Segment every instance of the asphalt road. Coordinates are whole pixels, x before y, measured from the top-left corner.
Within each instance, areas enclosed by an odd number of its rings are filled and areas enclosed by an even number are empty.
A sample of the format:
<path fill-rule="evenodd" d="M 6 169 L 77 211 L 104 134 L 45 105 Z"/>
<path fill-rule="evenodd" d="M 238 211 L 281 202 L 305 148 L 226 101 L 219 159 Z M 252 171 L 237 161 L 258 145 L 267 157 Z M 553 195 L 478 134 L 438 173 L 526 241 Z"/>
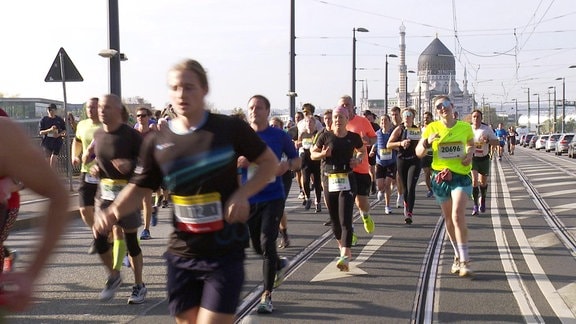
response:
<path fill-rule="evenodd" d="M 571 207 L 574 188 L 570 174 L 552 175 L 551 167 L 542 163 L 534 163 L 535 159 L 551 159 L 550 154 L 518 149 L 516 155 L 505 158 L 502 162 L 494 161 L 487 213 L 477 217 L 467 216 L 470 233 L 470 252 L 475 278 L 463 279 L 449 273 L 453 254 L 451 245 L 445 240 L 444 251 L 438 260 L 438 273 L 433 292 L 433 312 L 430 322 L 474 322 L 513 323 L 526 322 L 573 323 L 576 312 L 576 259 L 557 239 L 510 164 L 518 165 L 535 181 L 540 184 L 539 191 L 558 215 L 574 215 Z M 250 314 L 243 319 L 243 323 L 324 323 L 343 322 L 366 323 L 411 323 L 423 258 L 441 213 L 433 198 L 425 198 L 425 188 L 422 182 L 418 187 L 413 226 L 404 225 L 399 208 L 391 215 L 384 215 L 382 203 L 377 203 L 372 212 L 377 228 L 373 234 L 366 234 L 360 221 L 355 221 L 355 230 L 359 237 L 359 243 L 353 250 L 355 261 L 349 274 L 339 273 L 334 264 L 338 249 L 334 240 L 329 240 L 295 267 L 293 272 L 273 294 L 275 313 L 268 315 Z M 170 230 L 169 209 L 161 209 L 159 225 L 151 229 L 153 240 L 142 241 L 145 264 L 144 280 L 148 288 L 147 301 L 141 305 L 126 305 L 133 277 L 126 266 L 122 271 L 124 283 L 114 299 L 106 304 L 97 300 L 105 280 L 105 271 L 96 256 L 86 254 L 90 239 L 90 232 L 77 217 L 71 222 L 38 287 L 36 303 L 28 312 L 8 316 L 9 323 L 174 323 L 168 314 L 165 299 L 165 268 L 162 256 Z M 295 260 L 323 238 L 331 228 L 322 225 L 327 218 L 326 210 L 319 214 L 304 210 L 295 188 L 287 204 L 292 245 L 279 253 Z M 18 250 L 21 257 L 16 264 L 17 269 L 25 264 L 34 243 L 38 241 L 38 231 L 33 228 L 23 228 L 12 233 L 6 244 Z M 243 295 L 243 302 L 258 294 L 261 281 L 261 260 L 249 250 L 245 266 L 247 274 Z M 565 164 L 564 169 L 576 164 L 562 156 Z M 553 185 L 547 185 L 546 178 L 555 178 Z M 576 223 L 567 223 L 573 234 Z M 542 270 L 534 270 L 536 262 Z"/>

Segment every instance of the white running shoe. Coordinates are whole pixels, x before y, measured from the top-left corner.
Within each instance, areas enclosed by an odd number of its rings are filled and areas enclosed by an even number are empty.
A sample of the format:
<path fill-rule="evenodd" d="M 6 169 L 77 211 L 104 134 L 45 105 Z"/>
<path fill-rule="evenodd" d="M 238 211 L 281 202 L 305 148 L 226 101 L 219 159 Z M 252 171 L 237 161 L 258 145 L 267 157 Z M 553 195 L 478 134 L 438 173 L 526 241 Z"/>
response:
<path fill-rule="evenodd" d="M 385 214 L 389 215 L 390 214 L 392 213 L 392 209 L 388 206 L 385 206 L 384 210 Z"/>
<path fill-rule="evenodd" d="M 378 191 L 377 194 L 377 201 L 382 201 L 383 199 L 383 193 L 380 191 Z"/>
<path fill-rule="evenodd" d="M 396 204 L 396 208 L 401 208 L 399 207 L 403 206 L 404 200 L 403 195 L 400 195 L 400 193 L 397 197 Z"/>

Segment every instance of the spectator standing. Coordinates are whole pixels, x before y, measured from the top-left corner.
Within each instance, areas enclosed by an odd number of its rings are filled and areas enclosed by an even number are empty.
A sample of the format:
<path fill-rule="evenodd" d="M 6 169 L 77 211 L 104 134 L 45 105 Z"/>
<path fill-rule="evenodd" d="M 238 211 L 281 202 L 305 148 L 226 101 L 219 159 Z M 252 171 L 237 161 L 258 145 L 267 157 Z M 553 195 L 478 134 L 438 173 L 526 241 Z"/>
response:
<path fill-rule="evenodd" d="M 63 142 L 63 138 L 66 134 L 66 123 L 60 116 L 56 115 L 57 106 L 54 104 L 50 104 L 47 108 L 48 115 L 43 117 L 40 122 L 40 130 L 39 134 L 43 136 L 41 145 L 45 153 L 46 158 L 52 168 L 56 168 L 56 161 L 61 149 Z"/>

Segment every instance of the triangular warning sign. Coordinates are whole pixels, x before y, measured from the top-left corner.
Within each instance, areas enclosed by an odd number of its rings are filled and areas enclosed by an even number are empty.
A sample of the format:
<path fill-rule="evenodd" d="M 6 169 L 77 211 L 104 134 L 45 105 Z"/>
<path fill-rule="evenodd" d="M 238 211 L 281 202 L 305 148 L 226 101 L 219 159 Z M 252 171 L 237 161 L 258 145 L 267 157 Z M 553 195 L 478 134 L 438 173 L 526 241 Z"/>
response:
<path fill-rule="evenodd" d="M 45 78 L 45 82 L 62 82 L 63 80 L 61 71 L 61 61 L 63 62 L 64 70 L 64 81 L 71 82 L 79 82 L 83 81 L 83 79 L 76 67 L 74 65 L 70 58 L 63 48 L 60 49 L 54 61 L 51 66 L 49 71 Z"/>

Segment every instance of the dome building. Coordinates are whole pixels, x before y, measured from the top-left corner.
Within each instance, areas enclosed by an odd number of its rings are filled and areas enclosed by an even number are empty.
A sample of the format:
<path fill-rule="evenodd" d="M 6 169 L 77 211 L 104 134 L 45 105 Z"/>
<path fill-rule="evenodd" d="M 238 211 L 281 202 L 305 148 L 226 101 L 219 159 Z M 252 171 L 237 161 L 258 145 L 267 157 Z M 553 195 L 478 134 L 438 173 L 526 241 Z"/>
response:
<path fill-rule="evenodd" d="M 466 71 L 464 71 L 463 91 L 460 87 L 455 78 L 456 72 L 454 54 L 436 37 L 420 55 L 418 61 L 418 69 L 417 73 L 418 81 L 414 90 L 409 93 L 409 106 L 416 109 L 421 114 L 425 111 L 429 111 L 435 114 L 435 110 L 432 106 L 434 97 L 440 95 L 448 95 L 454 104 L 455 110 L 462 116 L 470 114 L 472 112 L 474 105 L 473 97 L 469 94 L 467 88 Z"/>

